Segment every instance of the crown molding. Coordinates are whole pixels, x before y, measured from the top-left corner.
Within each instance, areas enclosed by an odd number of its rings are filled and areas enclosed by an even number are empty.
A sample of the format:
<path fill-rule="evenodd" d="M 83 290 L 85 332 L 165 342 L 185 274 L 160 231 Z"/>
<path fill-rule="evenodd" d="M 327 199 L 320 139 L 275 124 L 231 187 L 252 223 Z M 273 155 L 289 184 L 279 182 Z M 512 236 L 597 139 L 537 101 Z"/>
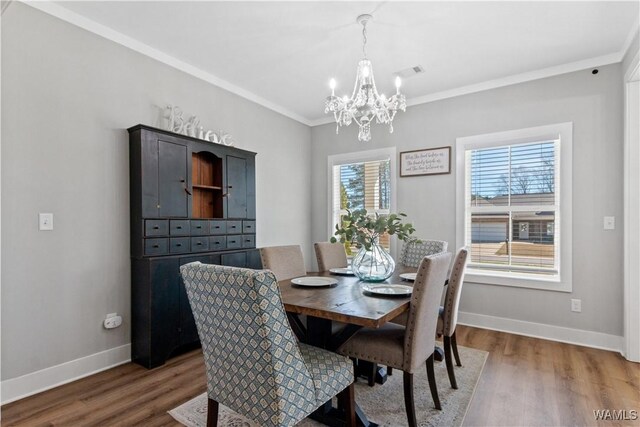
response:
<path fill-rule="evenodd" d="M 49 0 L 37 1 L 19 0 L 24 4 L 107 39 L 193 76 L 230 92 L 310 127 L 311 121 L 300 115 L 261 97 L 252 92 L 237 86 L 212 74 L 178 59 L 148 45 L 67 9 Z"/>
<path fill-rule="evenodd" d="M 286 108 L 272 102 L 201 69 L 178 59 L 139 41 L 69 10 L 49 0 L 41 0 L 35 1 L 19 0 L 29 6 L 112 41 L 207 82 L 303 124 L 312 127 L 328 124 L 336 122 L 329 116 L 313 120 L 300 115 Z M 431 102 L 531 81 L 605 65 L 621 62 L 631 45 L 640 25 L 638 17 L 628 34 L 621 49 L 615 53 L 510 76 L 500 78 L 416 97 L 407 100 L 407 106 L 414 106 Z"/>
<path fill-rule="evenodd" d="M 631 28 L 623 45 L 619 52 L 621 55 L 621 61 L 623 60 L 630 48 L 636 35 L 640 32 L 640 16 L 638 16 L 635 21 Z"/>
<path fill-rule="evenodd" d="M 508 76 L 479 83 L 460 87 L 413 98 L 407 100 L 408 107 L 479 92 L 550 77 L 582 70 L 594 67 L 607 65 L 620 62 L 624 55 L 626 49 L 616 53 L 560 65 L 515 75 Z M 332 117 L 324 117 L 311 122 L 312 127 L 331 123 L 335 123 Z"/>
<path fill-rule="evenodd" d="M 475 84 L 465 86 L 414 98 L 407 101 L 407 106 L 411 106 L 453 97 L 512 85 L 542 79 L 559 75 L 583 70 L 594 67 L 607 65 L 620 62 L 622 58 L 620 52 L 546 68 L 514 75 L 499 78 Z"/>

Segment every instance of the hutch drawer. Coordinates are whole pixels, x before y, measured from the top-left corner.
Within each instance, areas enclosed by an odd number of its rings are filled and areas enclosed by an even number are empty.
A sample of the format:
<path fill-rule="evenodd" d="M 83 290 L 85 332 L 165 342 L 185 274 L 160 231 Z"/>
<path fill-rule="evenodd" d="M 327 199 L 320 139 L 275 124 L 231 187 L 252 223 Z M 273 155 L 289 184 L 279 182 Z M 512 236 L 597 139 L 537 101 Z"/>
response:
<path fill-rule="evenodd" d="M 152 236 L 165 236 L 169 234 L 168 221 L 166 220 L 145 220 L 145 236 L 149 237 Z"/>

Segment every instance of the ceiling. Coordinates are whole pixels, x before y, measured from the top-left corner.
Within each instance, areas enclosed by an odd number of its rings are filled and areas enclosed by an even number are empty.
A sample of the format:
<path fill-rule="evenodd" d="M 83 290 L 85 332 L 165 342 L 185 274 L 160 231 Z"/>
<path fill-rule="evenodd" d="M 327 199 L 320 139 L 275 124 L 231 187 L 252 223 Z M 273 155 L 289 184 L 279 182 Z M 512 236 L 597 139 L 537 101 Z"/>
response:
<path fill-rule="evenodd" d="M 355 17 L 363 13 L 372 13 L 375 17 L 368 27 L 367 53 L 373 64 L 377 86 L 382 93 L 393 92 L 394 73 L 420 64 L 426 72 L 405 79 L 402 89 L 411 104 L 620 61 L 638 25 L 639 2 L 328 2 L 324 1 L 288 2 L 176 2 L 154 1 L 132 2 L 57 2 L 48 6 L 61 17 L 143 51 L 151 52 L 153 56 L 310 125 L 328 122 L 324 112 L 324 98 L 329 94 L 328 81 L 333 76 L 337 81 L 336 95 L 352 93 L 357 61 L 362 57 L 362 33 Z"/>

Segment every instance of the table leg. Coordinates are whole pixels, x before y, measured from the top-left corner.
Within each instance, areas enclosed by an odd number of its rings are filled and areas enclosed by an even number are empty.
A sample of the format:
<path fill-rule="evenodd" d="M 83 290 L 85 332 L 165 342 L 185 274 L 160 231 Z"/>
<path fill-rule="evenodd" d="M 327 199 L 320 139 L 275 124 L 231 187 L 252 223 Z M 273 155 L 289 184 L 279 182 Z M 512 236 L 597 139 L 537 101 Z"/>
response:
<path fill-rule="evenodd" d="M 298 315 L 291 313 L 287 312 L 287 317 L 289 321 L 291 327 L 298 340 L 302 342 L 306 342 L 306 336 L 307 334 L 306 329 L 298 316 Z"/>
<path fill-rule="evenodd" d="M 356 373 L 358 377 L 363 378 L 369 381 L 369 386 L 373 386 L 374 383 L 383 384 L 388 380 L 387 368 L 384 366 L 375 364 L 371 362 L 360 360 L 358 360 L 358 364 L 357 368 Z"/>

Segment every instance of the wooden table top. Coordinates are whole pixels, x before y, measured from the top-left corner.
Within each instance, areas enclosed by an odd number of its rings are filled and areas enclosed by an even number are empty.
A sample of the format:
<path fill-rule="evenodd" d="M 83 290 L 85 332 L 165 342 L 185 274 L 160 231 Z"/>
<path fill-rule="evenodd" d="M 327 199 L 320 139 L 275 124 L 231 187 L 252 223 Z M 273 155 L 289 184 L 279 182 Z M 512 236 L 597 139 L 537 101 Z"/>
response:
<path fill-rule="evenodd" d="M 338 284 L 332 287 L 304 287 L 292 285 L 290 280 L 279 281 L 282 298 L 286 311 L 293 313 L 302 314 L 366 327 L 377 328 L 409 309 L 410 296 L 402 297 L 378 296 L 364 293 L 361 288 L 362 282 L 355 276 L 347 276 L 335 275 L 328 272 L 308 273 L 307 276 L 331 277 L 338 280 Z M 401 280 L 399 275 L 403 273 L 413 273 L 418 269 L 398 266 L 391 277 L 382 283 L 412 285 L 413 282 Z"/>

